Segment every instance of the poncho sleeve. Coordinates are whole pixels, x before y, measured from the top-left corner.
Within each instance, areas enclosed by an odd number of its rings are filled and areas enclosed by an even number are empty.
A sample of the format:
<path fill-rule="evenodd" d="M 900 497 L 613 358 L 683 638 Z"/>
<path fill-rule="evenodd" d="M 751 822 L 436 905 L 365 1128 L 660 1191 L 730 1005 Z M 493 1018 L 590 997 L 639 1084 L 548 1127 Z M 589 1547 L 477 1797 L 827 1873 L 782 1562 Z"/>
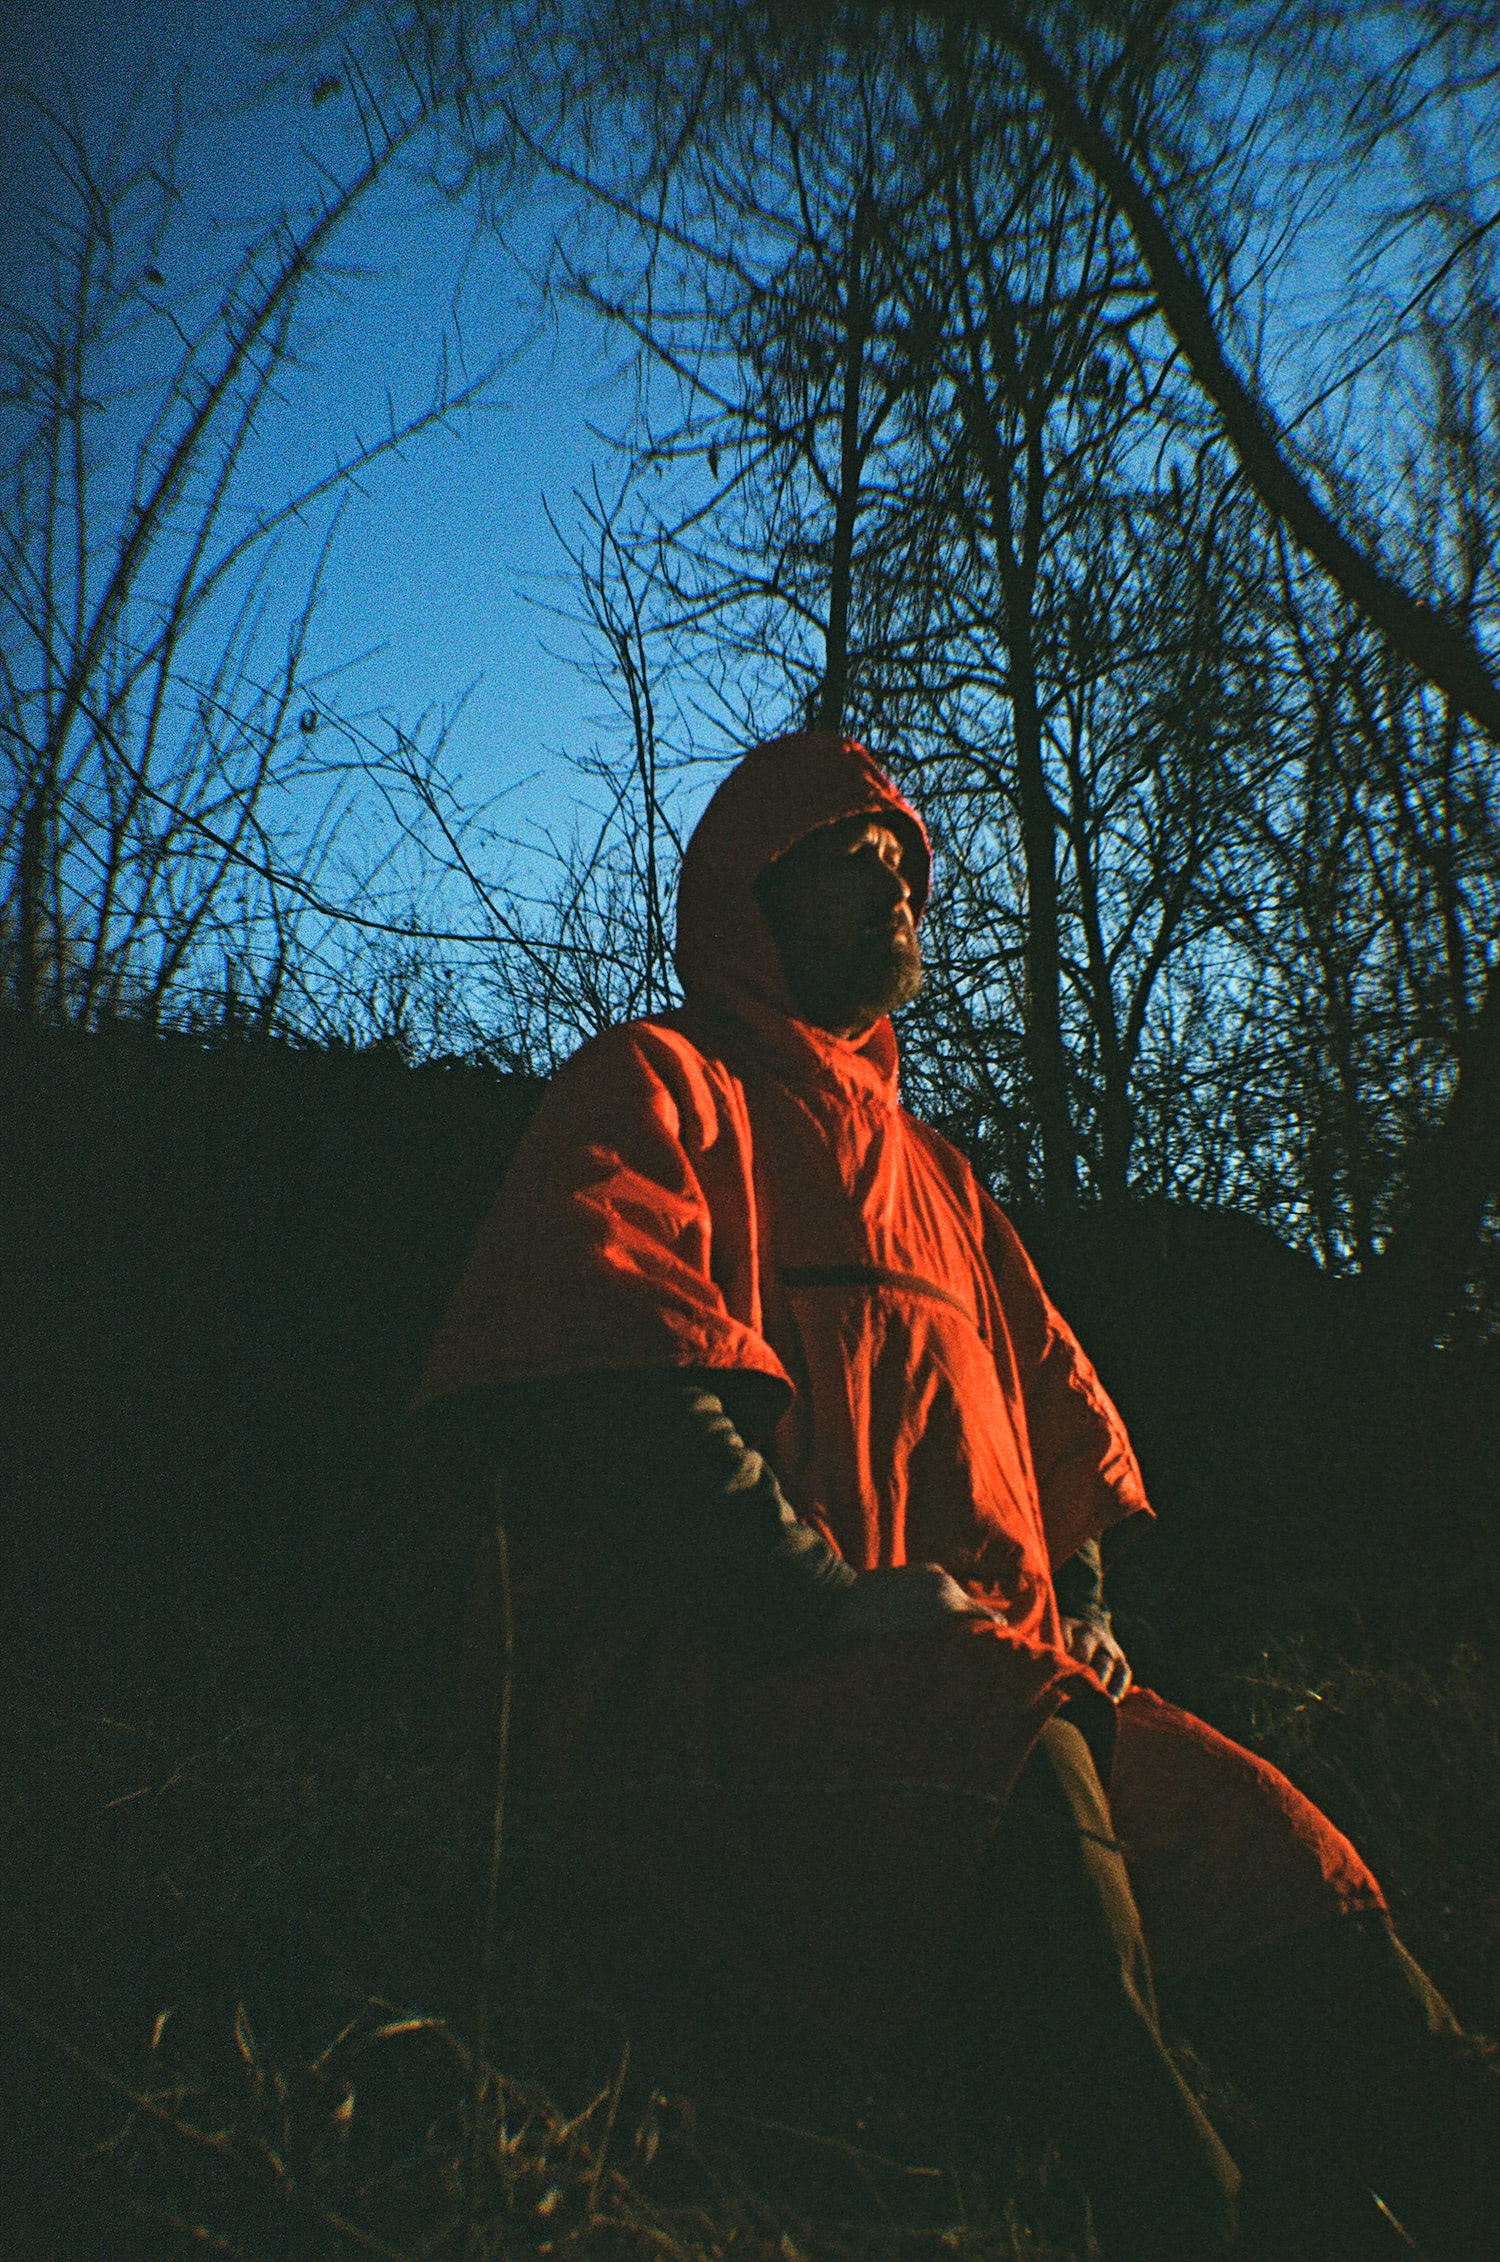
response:
<path fill-rule="evenodd" d="M 415 1402 L 419 1407 L 444 1396 L 555 1375 L 639 1369 L 683 1368 L 760 1373 L 792 1395 L 786 1372 L 761 1331 L 749 1131 L 733 1081 L 668 1024 L 629 1025 L 588 1043 L 558 1075 L 531 1122 L 435 1337 Z"/>
<path fill-rule="evenodd" d="M 1123 1422 L 1071 1328 L 1051 1302 L 1012 1224 L 981 1188 L 986 1256 L 995 1282 L 1017 1364 L 1045 1533 L 1054 1570 L 1103 1532 L 1152 1515 L 1138 1463 Z"/>
<path fill-rule="evenodd" d="M 745 1444 L 704 1376 L 759 1380 L 752 1400 L 767 1431 L 791 1392 L 784 1370 L 760 1332 L 748 1144 L 733 1085 L 693 1048 L 658 1025 L 637 1025 L 587 1046 L 558 1078 L 520 1147 L 435 1340 L 416 1403 L 432 1419 L 478 1409 L 481 1453 L 501 1466 L 512 1513 L 535 1534 L 590 1523 L 626 1548 L 636 1574 L 722 1623 L 748 1659 L 784 1660 L 816 1642 L 852 1574 L 818 1533 L 795 1518 L 763 1456 Z"/>

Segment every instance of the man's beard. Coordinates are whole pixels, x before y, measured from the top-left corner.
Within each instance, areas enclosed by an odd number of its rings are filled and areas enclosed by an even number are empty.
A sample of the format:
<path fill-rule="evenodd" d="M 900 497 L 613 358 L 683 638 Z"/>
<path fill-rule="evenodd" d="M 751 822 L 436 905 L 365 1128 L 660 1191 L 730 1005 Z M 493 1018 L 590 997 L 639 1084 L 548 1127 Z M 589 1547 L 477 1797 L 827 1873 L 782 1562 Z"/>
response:
<path fill-rule="evenodd" d="M 916 998 L 924 979 L 920 947 L 914 928 L 909 923 L 883 924 L 862 934 L 851 951 L 832 963 L 824 949 L 809 953 L 787 971 L 802 1015 L 817 1026 L 838 1030 L 862 1022 L 869 1025 Z"/>

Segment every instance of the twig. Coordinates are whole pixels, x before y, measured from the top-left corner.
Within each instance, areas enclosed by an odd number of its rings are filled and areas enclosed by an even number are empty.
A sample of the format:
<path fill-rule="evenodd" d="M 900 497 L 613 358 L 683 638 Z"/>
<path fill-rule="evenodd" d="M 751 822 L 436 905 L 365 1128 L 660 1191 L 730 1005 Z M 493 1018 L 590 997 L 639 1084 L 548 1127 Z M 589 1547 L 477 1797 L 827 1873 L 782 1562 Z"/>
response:
<path fill-rule="evenodd" d="M 744 2126 L 764 2132 L 791 2137 L 799 2142 L 846 2158 L 852 2163 L 919 2179 L 941 2179 L 949 2172 L 944 2168 L 903 2162 L 836 2137 L 790 2123 L 763 2117 L 720 2104 L 717 2109 L 725 2117 L 739 2121 Z"/>
<path fill-rule="evenodd" d="M 487 2082 L 486 2062 L 498 1934 L 499 1889 L 502 1868 L 514 1670 L 514 1626 L 507 1530 L 497 1515 L 494 1533 L 497 1552 L 502 1635 L 500 1709 L 496 1738 L 494 1791 L 490 1837 L 490 1851 L 474 2022 L 473 2077 L 470 2104 L 466 2254 L 476 2258 L 480 2251 L 480 2200 L 483 2109 Z M 497 1482 L 496 1505 L 501 1506 Z"/>
<path fill-rule="evenodd" d="M 591 2221 L 596 2218 L 598 2196 L 630 2060 L 631 2044 L 628 2034 L 625 2039 L 615 2080 L 610 2094 L 608 2111 L 589 2188 L 588 2214 Z"/>
<path fill-rule="evenodd" d="M 1379 2212 L 1408 2251 L 1422 2258 L 1422 2250 L 1380 2195 L 1371 2189 L 1370 2196 Z"/>
<path fill-rule="evenodd" d="M 555 2127 L 551 2133 L 553 2142 L 566 2145 L 610 2096 L 610 2086 L 606 2085 L 575 2115 Z"/>
<path fill-rule="evenodd" d="M 228 2131 L 206 2131 L 182 2120 L 145 2093 L 116 2076 L 26 2010 L 4 1991 L 0 1991 L 0 2009 L 39 2039 L 63 2055 L 81 2071 L 116 2094 L 141 2113 L 189 2143 L 233 2157 L 236 2148 Z"/>
<path fill-rule="evenodd" d="M 232 2262 L 261 2262 L 254 2251 L 233 2241 L 223 2234 L 213 2232 L 206 2225 L 194 2222 L 171 2209 L 134 2199 L 130 2204 L 132 2212 L 144 2220 L 158 2223 L 187 2237 L 210 2252 L 232 2258 Z"/>
<path fill-rule="evenodd" d="M 320 2224 L 363 2251 L 380 2258 L 380 2262 L 413 2262 L 413 2258 L 404 2250 L 395 2248 L 336 2213 L 304 2200 L 303 2204 Z"/>

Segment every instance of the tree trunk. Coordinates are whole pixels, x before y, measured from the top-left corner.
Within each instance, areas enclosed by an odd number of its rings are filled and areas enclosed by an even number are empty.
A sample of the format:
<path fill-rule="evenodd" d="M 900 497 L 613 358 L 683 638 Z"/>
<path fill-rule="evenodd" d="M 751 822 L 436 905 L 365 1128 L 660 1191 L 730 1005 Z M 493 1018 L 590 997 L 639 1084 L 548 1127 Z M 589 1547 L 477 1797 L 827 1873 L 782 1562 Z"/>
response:
<path fill-rule="evenodd" d="M 864 240 L 867 224 L 865 201 L 862 197 L 855 214 L 850 251 L 846 306 L 847 341 L 840 423 L 839 475 L 832 550 L 825 650 L 825 667 L 814 715 L 814 728 L 835 732 L 842 728 L 847 697 L 849 619 L 855 535 L 863 461 L 860 419 L 868 314 L 864 274 Z"/>
<path fill-rule="evenodd" d="M 1009 679 L 1027 887 L 1025 954 L 1027 1005 L 1027 1042 L 1043 1155 L 1043 1200 L 1048 1208 L 1070 1208 L 1077 1199 L 1077 1158 L 1067 1091 L 1067 1054 L 1061 1022 L 1061 960 L 1054 812 L 1042 758 L 1042 738 L 1030 613 L 1017 601 L 1008 624 Z"/>
<path fill-rule="evenodd" d="M 1479 1229 L 1487 1203 L 1500 1193 L 1500 969 L 1492 969 L 1483 1004 L 1463 1048 L 1458 1081 L 1443 1120 L 1412 1172 L 1407 1204 L 1380 1260 L 1370 1269 L 1371 1291 L 1403 1334 L 1428 1343 L 1461 1294 L 1475 1254 Z"/>
<path fill-rule="evenodd" d="M 16 898 L 16 966 L 15 991 L 17 1011 L 26 1022 L 38 1019 L 40 1012 L 42 940 L 41 870 L 45 819 L 45 795 L 39 784 L 30 798 L 21 827 Z"/>

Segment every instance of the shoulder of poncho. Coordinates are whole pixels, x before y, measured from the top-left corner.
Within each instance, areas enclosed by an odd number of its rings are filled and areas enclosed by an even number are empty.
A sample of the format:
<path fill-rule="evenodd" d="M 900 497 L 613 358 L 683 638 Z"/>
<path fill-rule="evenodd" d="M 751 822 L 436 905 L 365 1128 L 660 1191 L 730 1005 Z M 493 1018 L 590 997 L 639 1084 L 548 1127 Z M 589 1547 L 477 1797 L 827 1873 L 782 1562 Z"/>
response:
<path fill-rule="evenodd" d="M 931 1126 L 903 1108 L 900 1113 L 908 1133 L 936 1164 L 953 1187 L 967 1199 L 977 1212 L 981 1209 L 987 1197 L 970 1162 L 958 1147 Z"/>
<path fill-rule="evenodd" d="M 530 1147 L 543 1150 L 558 1142 L 569 1152 L 581 1141 L 631 1144 L 638 1132 L 654 1135 L 664 1130 L 691 1149 L 714 1144 L 726 1123 L 741 1123 L 744 1113 L 743 1087 L 734 1072 L 683 1015 L 661 1015 L 615 1026 L 586 1041 L 557 1072 L 527 1134 Z"/>
<path fill-rule="evenodd" d="M 586 1040 L 559 1069 L 555 1081 L 589 1080 L 614 1074 L 625 1060 L 638 1060 L 656 1073 L 670 1073 L 674 1067 L 695 1072 L 728 1073 L 722 1061 L 701 1037 L 687 1015 L 675 1013 L 642 1018 L 616 1025 Z"/>

